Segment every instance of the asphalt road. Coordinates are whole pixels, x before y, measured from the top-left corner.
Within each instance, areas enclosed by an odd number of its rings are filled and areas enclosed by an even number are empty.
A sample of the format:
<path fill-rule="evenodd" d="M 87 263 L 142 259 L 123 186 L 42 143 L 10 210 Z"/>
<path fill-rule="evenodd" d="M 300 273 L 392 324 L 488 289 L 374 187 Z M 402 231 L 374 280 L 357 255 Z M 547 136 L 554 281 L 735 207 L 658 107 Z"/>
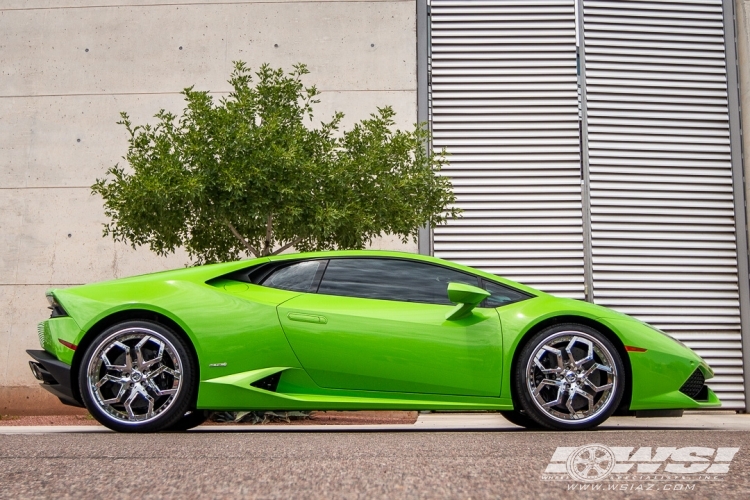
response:
<path fill-rule="evenodd" d="M 339 427 L 331 431 L 279 431 L 249 432 L 221 431 L 142 435 L 103 433 L 0 434 L 0 498 L 376 498 L 624 498 L 645 497 L 672 498 L 750 498 L 750 432 L 725 430 L 646 429 L 627 428 L 574 433 L 534 432 L 512 429 L 460 431 L 346 431 Z M 615 447 L 740 447 L 726 474 L 713 476 L 713 481 L 701 480 L 693 474 L 690 480 L 602 481 L 590 484 L 568 480 L 544 480 L 544 472 L 558 446 L 577 447 L 594 443 Z M 580 491 L 581 487 L 595 484 L 601 489 Z"/>

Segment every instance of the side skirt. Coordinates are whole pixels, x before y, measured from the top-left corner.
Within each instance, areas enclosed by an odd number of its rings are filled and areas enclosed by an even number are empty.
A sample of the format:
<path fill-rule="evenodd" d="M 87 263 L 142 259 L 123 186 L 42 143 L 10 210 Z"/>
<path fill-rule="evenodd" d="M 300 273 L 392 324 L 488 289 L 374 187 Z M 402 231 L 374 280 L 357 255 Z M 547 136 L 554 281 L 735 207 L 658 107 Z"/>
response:
<path fill-rule="evenodd" d="M 304 372 L 298 368 L 284 367 L 272 367 L 201 381 L 197 405 L 199 409 L 226 410 L 509 410 L 513 409 L 512 401 L 507 398 L 499 398 L 426 394 L 325 389 L 313 385 L 289 383 L 289 379 L 306 379 Z M 266 390 L 267 384 L 257 383 L 277 373 L 283 373 L 275 391 Z"/>

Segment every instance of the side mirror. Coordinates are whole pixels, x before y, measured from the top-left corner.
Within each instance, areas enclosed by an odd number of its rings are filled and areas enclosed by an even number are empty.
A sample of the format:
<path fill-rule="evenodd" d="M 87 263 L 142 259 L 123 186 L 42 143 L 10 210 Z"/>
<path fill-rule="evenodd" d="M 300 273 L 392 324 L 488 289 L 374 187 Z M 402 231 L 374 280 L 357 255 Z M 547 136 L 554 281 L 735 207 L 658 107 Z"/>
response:
<path fill-rule="evenodd" d="M 466 316 L 479 304 L 485 299 L 491 295 L 489 292 L 475 286 L 459 283 L 452 282 L 448 284 L 447 293 L 450 301 L 457 304 L 456 307 L 446 314 L 446 320 L 455 320 L 460 319 Z"/>

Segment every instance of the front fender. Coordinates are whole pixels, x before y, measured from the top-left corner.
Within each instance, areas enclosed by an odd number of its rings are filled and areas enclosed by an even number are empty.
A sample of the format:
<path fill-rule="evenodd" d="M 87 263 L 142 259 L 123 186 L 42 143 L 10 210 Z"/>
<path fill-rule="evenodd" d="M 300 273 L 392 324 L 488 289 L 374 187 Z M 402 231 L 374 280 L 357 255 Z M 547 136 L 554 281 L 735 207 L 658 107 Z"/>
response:
<path fill-rule="evenodd" d="M 632 372 L 632 389 L 631 410 L 660 409 L 685 409 L 720 406 L 721 402 L 709 388 L 707 401 L 696 401 L 679 391 L 682 386 L 696 369 L 700 369 L 705 379 L 713 378 L 713 372 L 707 363 L 690 349 L 667 335 L 637 320 L 626 317 L 601 317 L 599 321 L 616 333 L 626 347 L 630 346 L 640 349 L 628 351 Z"/>

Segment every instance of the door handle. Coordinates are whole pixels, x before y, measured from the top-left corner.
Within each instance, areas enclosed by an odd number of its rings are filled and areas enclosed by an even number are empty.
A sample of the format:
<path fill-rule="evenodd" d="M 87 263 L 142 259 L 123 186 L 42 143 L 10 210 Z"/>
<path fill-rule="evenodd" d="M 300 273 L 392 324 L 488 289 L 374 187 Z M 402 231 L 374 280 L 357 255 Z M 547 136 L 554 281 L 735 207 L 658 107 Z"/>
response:
<path fill-rule="evenodd" d="M 299 313 L 294 312 L 290 312 L 287 316 L 290 320 L 295 321 L 311 323 L 320 324 L 326 324 L 328 319 L 323 316 L 311 314 Z"/>

